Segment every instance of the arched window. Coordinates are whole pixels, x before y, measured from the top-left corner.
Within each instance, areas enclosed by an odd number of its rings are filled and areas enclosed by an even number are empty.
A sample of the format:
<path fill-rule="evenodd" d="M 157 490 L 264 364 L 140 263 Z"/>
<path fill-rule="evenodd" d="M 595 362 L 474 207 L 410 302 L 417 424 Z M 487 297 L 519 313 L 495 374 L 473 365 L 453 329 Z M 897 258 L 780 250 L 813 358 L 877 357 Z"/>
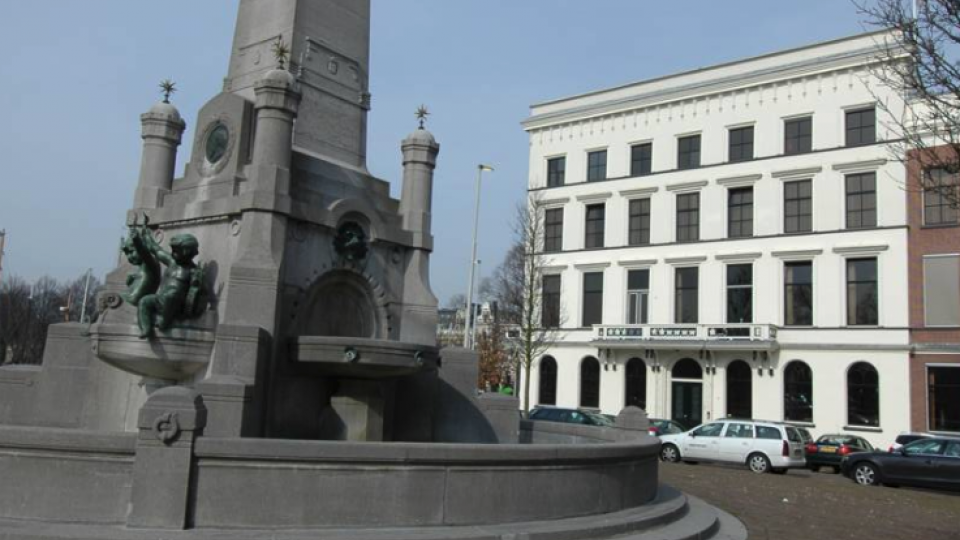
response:
<path fill-rule="evenodd" d="M 600 382 L 600 365 L 598 359 L 591 357 L 587 357 L 581 362 L 580 371 L 580 407 L 597 409 L 599 406 Z"/>
<path fill-rule="evenodd" d="M 727 416 L 737 418 L 752 418 L 752 371 L 747 363 L 741 360 L 735 360 L 726 367 Z"/>
<path fill-rule="evenodd" d="M 813 422 L 812 410 L 813 406 L 812 391 L 813 385 L 812 372 L 808 365 L 801 361 L 792 361 L 784 368 L 784 418 L 789 421 L 806 422 Z"/>
<path fill-rule="evenodd" d="M 555 359 L 547 355 L 540 360 L 539 371 L 539 385 L 538 398 L 539 404 L 550 405 L 556 405 L 557 366 Z"/>
<path fill-rule="evenodd" d="M 681 360 L 674 365 L 671 372 L 674 379 L 702 379 L 702 370 L 698 362 L 692 359 L 687 358 Z"/>
<path fill-rule="evenodd" d="M 635 406 L 640 408 L 646 410 L 646 367 L 644 361 L 638 358 L 632 358 L 626 363 L 625 378 L 625 386 L 626 390 L 625 401 L 625 406 Z"/>
<path fill-rule="evenodd" d="M 866 362 L 857 362 L 851 366 L 847 374 L 847 403 L 848 425 L 879 427 L 880 420 L 879 407 L 879 378 L 877 370 L 870 364 Z"/>

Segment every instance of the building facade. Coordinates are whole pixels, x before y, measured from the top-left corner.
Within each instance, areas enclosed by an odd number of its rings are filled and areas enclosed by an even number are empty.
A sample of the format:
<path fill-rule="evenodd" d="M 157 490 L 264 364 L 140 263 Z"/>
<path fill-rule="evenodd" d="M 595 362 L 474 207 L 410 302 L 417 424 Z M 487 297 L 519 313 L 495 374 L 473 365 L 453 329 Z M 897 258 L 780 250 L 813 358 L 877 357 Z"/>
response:
<path fill-rule="evenodd" d="M 900 138 L 884 121 L 884 110 L 902 108 L 900 97 L 876 83 L 871 73 L 881 61 L 877 46 L 887 36 L 874 32 L 535 105 L 523 126 L 530 136 L 529 195 L 544 219 L 544 322 L 560 328 L 560 340 L 533 366 L 531 403 L 594 408 L 613 414 L 626 405 L 640 405 L 653 417 L 675 419 L 690 425 L 730 416 L 783 420 L 807 427 L 814 433 L 857 432 L 877 444 L 888 444 L 899 432 L 917 427 L 911 391 L 911 304 L 908 257 L 909 233 L 905 166 L 891 155 L 890 142 Z"/>

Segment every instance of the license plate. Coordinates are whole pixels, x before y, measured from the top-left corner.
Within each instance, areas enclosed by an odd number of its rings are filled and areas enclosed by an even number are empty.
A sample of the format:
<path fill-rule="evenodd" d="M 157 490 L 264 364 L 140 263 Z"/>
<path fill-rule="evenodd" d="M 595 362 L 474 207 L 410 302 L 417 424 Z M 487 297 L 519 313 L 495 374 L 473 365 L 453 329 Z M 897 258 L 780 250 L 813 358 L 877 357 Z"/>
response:
<path fill-rule="evenodd" d="M 837 452 L 837 448 L 832 446 L 823 446 L 818 449 L 822 453 L 835 453 Z"/>

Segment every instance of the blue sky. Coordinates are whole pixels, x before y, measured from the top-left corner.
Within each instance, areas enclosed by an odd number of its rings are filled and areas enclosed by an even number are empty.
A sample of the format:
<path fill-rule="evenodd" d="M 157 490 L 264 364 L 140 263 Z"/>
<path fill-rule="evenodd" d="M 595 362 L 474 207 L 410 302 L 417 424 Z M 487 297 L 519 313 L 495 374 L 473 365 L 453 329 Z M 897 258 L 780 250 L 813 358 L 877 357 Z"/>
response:
<path fill-rule="evenodd" d="M 416 126 L 413 114 L 422 102 L 433 112 L 428 125 L 442 145 L 434 195 L 436 251 L 432 261 L 432 284 L 441 302 L 466 289 L 476 164 L 484 161 L 497 167 L 484 181 L 479 254 L 484 275 L 490 275 L 511 243 L 510 219 L 526 188 L 528 141 L 520 126 L 532 103 L 858 33 L 865 29 L 854 6 L 847 0 L 697 0 L 658 2 L 650 0 L 373 0 L 369 164 L 370 172 L 392 183 L 394 196 L 399 196 L 400 140 Z M 113 267 L 126 209 L 131 203 L 140 163 L 139 115 L 158 99 L 157 82 L 171 76 L 182 90 L 173 99 L 192 128 L 199 107 L 220 90 L 227 67 L 238 0 L 165 0 L 161 2 L 121 0 L 6 0 L 0 6 L 0 49 L 6 52 L 0 66 L 0 227 L 9 233 L 3 273 L 34 279 L 45 274 L 60 278 L 77 277 L 91 266 L 100 276 Z M 193 130 L 187 130 L 177 169 L 187 162 Z"/>

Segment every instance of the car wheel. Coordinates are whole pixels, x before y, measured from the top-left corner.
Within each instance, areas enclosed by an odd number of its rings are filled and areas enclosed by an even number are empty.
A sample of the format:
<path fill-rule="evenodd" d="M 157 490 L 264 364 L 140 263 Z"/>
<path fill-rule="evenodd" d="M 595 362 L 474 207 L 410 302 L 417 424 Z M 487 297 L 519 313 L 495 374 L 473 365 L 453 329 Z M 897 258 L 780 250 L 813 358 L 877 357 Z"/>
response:
<path fill-rule="evenodd" d="M 760 474 L 768 472 L 771 468 L 769 459 L 764 454 L 756 453 L 750 455 L 747 460 L 747 463 L 750 470 L 756 473 Z"/>
<path fill-rule="evenodd" d="M 679 462 L 681 458 L 678 448 L 672 444 L 666 444 L 661 447 L 660 457 L 662 461 L 674 463 Z"/>
<path fill-rule="evenodd" d="M 866 486 L 874 486 L 879 485 L 879 475 L 875 466 L 868 462 L 861 462 L 856 465 L 853 470 L 853 478 L 856 483 Z"/>

